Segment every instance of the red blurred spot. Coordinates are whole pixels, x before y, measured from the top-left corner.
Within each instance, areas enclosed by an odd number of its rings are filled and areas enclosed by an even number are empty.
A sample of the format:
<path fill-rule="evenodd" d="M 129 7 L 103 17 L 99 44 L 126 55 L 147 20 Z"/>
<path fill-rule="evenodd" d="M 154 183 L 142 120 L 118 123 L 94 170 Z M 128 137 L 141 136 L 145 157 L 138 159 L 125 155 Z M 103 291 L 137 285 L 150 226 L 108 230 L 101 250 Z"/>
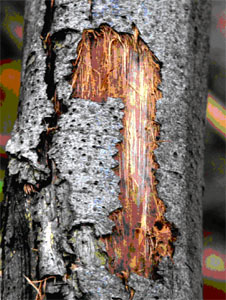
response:
<path fill-rule="evenodd" d="M 0 157 L 5 158 L 7 159 L 8 157 L 9 156 L 5 153 L 0 153 Z"/>
<path fill-rule="evenodd" d="M 220 300 L 218 299 L 225 300 L 226 298 L 226 293 L 223 292 L 223 291 L 208 285 L 204 285 L 203 292 L 203 296 L 204 300 Z"/>
<path fill-rule="evenodd" d="M 203 269 L 202 267 L 203 276 L 210 278 L 213 280 L 221 280 L 225 281 L 225 270 L 221 269 L 223 270 L 218 271 L 217 269 L 215 270 L 210 269 L 207 265 L 206 260 L 208 257 L 213 255 L 218 257 L 223 261 L 222 263 L 223 265 L 223 262 L 226 262 L 226 255 L 217 251 L 212 248 L 205 248 L 203 252 Z"/>
<path fill-rule="evenodd" d="M 212 234 L 210 233 L 212 232 L 209 232 L 205 230 L 203 230 L 203 234 L 204 238 Z"/>
<path fill-rule="evenodd" d="M 0 134 L 0 146 L 3 146 L 4 147 L 10 138 L 10 135 L 6 135 Z"/>
<path fill-rule="evenodd" d="M 23 35 L 23 30 L 22 26 L 17 25 L 15 29 L 15 32 L 20 39 L 22 39 Z"/>
<path fill-rule="evenodd" d="M 2 106 L 5 99 L 6 94 L 5 94 L 4 90 L 0 87 L 0 108 Z"/>
<path fill-rule="evenodd" d="M 3 59 L 5 60 L 0 60 L 0 65 L 6 64 L 12 62 L 12 59 Z"/>
<path fill-rule="evenodd" d="M 226 12 L 223 12 L 219 17 L 218 21 L 217 28 L 219 28 L 222 34 L 226 37 Z"/>

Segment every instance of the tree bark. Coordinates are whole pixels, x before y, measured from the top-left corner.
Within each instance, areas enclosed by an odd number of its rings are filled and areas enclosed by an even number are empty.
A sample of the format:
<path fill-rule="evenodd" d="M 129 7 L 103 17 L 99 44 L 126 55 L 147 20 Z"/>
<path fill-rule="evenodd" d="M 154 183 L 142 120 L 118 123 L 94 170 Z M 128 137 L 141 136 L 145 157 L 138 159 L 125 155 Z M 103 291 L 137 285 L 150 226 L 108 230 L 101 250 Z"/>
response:
<path fill-rule="evenodd" d="M 207 85 L 208 32 L 210 15 L 209 1 L 162 1 L 105 1 L 38 0 L 26 2 L 24 45 L 18 117 L 7 150 L 10 158 L 4 188 L 5 198 L 1 208 L 2 232 L 2 299 L 12 300 L 51 299 L 131 299 L 135 300 L 166 299 L 202 299 L 202 212 L 204 132 Z"/>

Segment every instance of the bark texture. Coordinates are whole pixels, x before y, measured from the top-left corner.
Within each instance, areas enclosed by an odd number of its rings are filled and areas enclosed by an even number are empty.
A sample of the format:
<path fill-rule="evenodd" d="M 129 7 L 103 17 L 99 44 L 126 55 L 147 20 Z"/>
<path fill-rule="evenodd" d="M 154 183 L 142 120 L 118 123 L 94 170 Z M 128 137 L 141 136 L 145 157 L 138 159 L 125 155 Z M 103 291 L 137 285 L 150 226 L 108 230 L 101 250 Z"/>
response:
<path fill-rule="evenodd" d="M 2 245 L 3 275 L 1 299 L 35 300 L 37 292 L 32 285 L 39 287 L 39 300 L 45 294 L 48 299 L 99 299 L 103 300 L 124 299 L 142 300 L 159 299 L 202 299 L 202 271 L 201 267 L 202 233 L 203 145 L 207 91 L 208 30 L 210 15 L 209 1 L 156 1 L 106 1 L 100 0 L 82 1 L 57 0 L 53 1 L 27 1 L 25 12 L 25 37 L 18 118 L 7 148 L 10 158 L 5 185 L 5 199 L 2 206 L 3 234 Z M 103 103 L 84 98 L 74 98 L 71 81 L 72 75 L 72 63 L 76 61 L 78 44 L 82 38 L 83 30 L 97 28 L 104 23 L 118 31 L 133 35 L 132 23 L 138 28 L 142 39 L 161 62 L 162 97 L 156 104 L 156 120 L 160 125 L 160 139 L 169 141 L 160 144 L 154 155 L 159 166 L 156 172 L 158 197 L 162 200 L 166 209 L 165 217 L 179 232 L 174 251 L 173 261 L 164 255 L 154 276 L 143 276 L 131 271 L 128 276 L 112 274 L 105 268 L 110 259 L 102 237 L 111 235 L 115 224 L 109 217 L 112 212 L 123 208 L 119 196 L 120 190 L 119 179 L 112 169 L 117 165 L 113 157 L 116 153 L 116 144 L 121 141 L 120 129 L 122 129 L 124 103 L 120 97 L 108 97 Z"/>

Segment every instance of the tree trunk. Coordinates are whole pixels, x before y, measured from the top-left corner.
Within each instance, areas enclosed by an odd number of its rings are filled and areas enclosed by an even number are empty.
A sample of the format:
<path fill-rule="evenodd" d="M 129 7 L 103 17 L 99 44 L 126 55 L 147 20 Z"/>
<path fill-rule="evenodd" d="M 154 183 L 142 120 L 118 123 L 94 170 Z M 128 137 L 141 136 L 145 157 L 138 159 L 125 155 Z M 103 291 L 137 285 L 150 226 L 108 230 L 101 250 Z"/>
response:
<path fill-rule="evenodd" d="M 165 299 L 202 299 L 202 213 L 204 128 L 207 93 L 207 62 L 210 9 L 209 1 L 162 1 L 93 0 L 87 1 L 51 0 L 26 1 L 24 49 L 18 117 L 7 150 L 10 157 L 4 191 L 5 197 L 2 207 L 2 299 L 12 300 L 75 299 L 131 299 L 136 300 Z"/>

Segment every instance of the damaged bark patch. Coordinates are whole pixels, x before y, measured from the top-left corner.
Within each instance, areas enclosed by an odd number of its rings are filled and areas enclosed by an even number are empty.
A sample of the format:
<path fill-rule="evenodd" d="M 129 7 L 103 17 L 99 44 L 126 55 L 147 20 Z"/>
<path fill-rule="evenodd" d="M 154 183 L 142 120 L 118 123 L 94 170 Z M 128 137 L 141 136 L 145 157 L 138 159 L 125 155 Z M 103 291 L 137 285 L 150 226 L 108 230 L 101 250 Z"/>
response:
<path fill-rule="evenodd" d="M 109 258 L 109 271 L 127 279 L 130 272 L 149 278 L 154 278 L 154 272 L 160 260 L 165 256 L 173 257 L 173 243 L 176 239 L 172 232 L 173 226 L 164 218 L 165 204 L 158 198 L 156 186 L 155 171 L 159 166 L 155 161 L 154 150 L 158 147 L 159 125 L 155 120 L 156 108 L 156 101 L 161 98 L 161 92 L 157 89 L 160 82 L 160 67 L 156 58 L 139 36 L 139 30 L 134 25 L 134 34 L 118 33 L 107 24 L 103 24 L 97 29 L 88 29 L 83 31 L 82 39 L 77 49 L 77 58 L 73 65 L 72 85 L 74 98 L 89 99 L 96 102 L 106 102 L 108 97 L 121 98 L 125 104 L 123 123 L 123 128 L 121 132 L 123 136 L 123 141 L 117 145 L 118 153 L 115 158 L 120 165 L 114 169 L 120 180 L 120 193 L 119 198 L 123 208 L 110 214 L 110 219 L 116 223 L 112 234 L 100 238 L 104 241 Z"/>

